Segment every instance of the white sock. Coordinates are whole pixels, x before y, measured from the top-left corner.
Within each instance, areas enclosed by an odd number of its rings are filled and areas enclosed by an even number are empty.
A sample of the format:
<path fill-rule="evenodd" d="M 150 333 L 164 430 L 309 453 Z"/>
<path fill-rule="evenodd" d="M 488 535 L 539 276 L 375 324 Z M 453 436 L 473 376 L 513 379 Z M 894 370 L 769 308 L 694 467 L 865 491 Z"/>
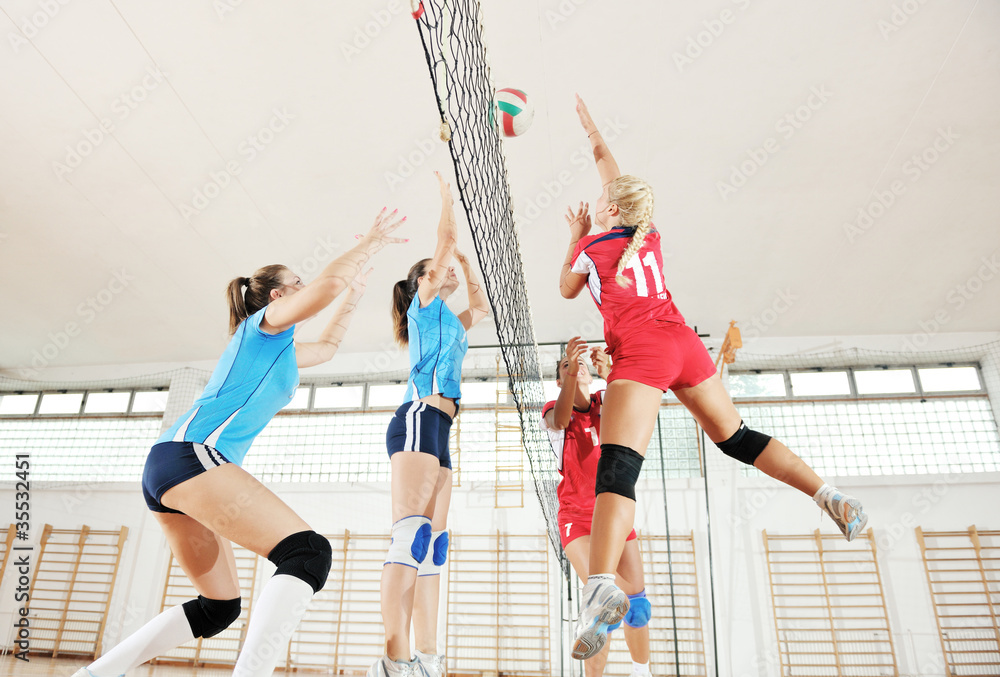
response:
<path fill-rule="evenodd" d="M 278 661 L 284 654 L 286 644 L 304 615 L 314 593 L 312 587 L 304 581 L 294 576 L 280 574 L 273 576 L 265 585 L 253 608 L 245 641 L 233 672 L 234 677 L 270 677 Z"/>
<path fill-rule="evenodd" d="M 94 677 L 118 677 L 151 659 L 194 639 L 193 632 L 182 607 L 179 605 L 168 609 L 154 618 L 87 667 Z"/>
<path fill-rule="evenodd" d="M 601 580 L 606 580 L 614 583 L 615 579 L 615 574 L 611 573 L 605 574 L 599 574 L 589 575 L 588 578 L 587 583 L 595 582 Z"/>
<path fill-rule="evenodd" d="M 637 674 L 644 675 L 649 673 L 649 662 L 641 663 L 633 661 L 632 663 L 633 667 L 633 674 Z"/>
<path fill-rule="evenodd" d="M 436 654 L 429 654 L 416 650 L 415 652 L 417 660 L 424 661 L 429 660 L 433 658 Z"/>
<path fill-rule="evenodd" d="M 824 483 L 812 498 L 820 507 L 825 508 L 826 506 L 826 501 L 828 496 L 836 492 L 836 489 L 825 483 Z"/>

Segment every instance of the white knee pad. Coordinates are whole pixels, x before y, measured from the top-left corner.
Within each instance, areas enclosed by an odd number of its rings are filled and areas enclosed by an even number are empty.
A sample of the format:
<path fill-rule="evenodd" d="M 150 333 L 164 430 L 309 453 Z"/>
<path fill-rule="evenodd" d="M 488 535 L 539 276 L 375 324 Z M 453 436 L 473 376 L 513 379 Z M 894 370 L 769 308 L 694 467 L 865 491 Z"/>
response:
<path fill-rule="evenodd" d="M 432 537 L 431 519 L 421 515 L 413 515 L 399 520 L 392 526 L 391 535 L 392 539 L 387 554 L 385 564 L 400 564 L 419 569 L 420 564 L 426 557 Z"/>
<path fill-rule="evenodd" d="M 431 546 L 428 555 L 421 563 L 418 570 L 418 576 L 424 576 L 439 575 L 442 567 L 446 562 L 449 543 L 449 532 L 446 530 L 432 532 Z"/>

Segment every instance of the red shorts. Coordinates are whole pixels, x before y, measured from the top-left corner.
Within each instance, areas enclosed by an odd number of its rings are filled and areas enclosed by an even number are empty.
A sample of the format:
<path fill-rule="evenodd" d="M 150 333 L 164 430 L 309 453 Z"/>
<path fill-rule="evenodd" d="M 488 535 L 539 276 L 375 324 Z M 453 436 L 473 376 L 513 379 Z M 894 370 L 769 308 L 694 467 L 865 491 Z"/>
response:
<path fill-rule="evenodd" d="M 560 519 L 560 538 L 562 546 L 564 549 L 569 543 L 578 538 L 584 536 L 590 536 L 591 532 L 591 521 L 588 519 L 578 519 L 564 522 Z M 625 540 L 630 541 L 637 538 L 634 528 Z"/>
<path fill-rule="evenodd" d="M 684 324 L 662 321 L 653 321 L 611 345 L 612 367 L 607 383 L 620 379 L 631 380 L 664 390 L 677 390 L 695 386 L 716 374 L 715 366 L 706 348 L 694 330 Z"/>

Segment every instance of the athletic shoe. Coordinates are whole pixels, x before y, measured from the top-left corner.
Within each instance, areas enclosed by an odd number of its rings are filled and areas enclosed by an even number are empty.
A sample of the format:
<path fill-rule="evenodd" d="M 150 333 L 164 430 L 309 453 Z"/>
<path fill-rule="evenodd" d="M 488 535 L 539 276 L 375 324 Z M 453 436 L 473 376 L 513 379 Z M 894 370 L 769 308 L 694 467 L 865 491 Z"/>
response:
<path fill-rule="evenodd" d="M 429 677 L 445 677 L 447 673 L 445 657 L 443 654 L 423 654 L 417 651 L 416 656 L 416 661 L 419 662 Z"/>
<path fill-rule="evenodd" d="M 576 628 L 576 637 L 572 649 L 572 657 L 579 660 L 586 660 L 601 651 L 606 643 L 608 626 L 616 623 L 622 619 L 629 609 L 628 596 L 609 579 L 590 580 L 585 586 L 581 596 L 582 604 Z"/>
<path fill-rule="evenodd" d="M 845 495 L 834 489 L 823 500 L 822 507 L 830 516 L 840 529 L 842 533 L 849 542 L 854 540 L 858 534 L 862 532 L 868 521 L 868 517 L 861 504 L 857 499 Z"/>
<path fill-rule="evenodd" d="M 98 677 L 91 672 L 90 672 L 88 668 L 84 667 L 74 673 L 72 677 Z M 118 676 L 120 677 L 124 677 L 124 674 Z"/>
<path fill-rule="evenodd" d="M 388 656 L 384 656 L 370 667 L 367 673 L 367 677 L 428 677 L 428 674 L 420 663 L 416 660 L 406 662 L 400 661 L 394 661 L 388 658 Z"/>

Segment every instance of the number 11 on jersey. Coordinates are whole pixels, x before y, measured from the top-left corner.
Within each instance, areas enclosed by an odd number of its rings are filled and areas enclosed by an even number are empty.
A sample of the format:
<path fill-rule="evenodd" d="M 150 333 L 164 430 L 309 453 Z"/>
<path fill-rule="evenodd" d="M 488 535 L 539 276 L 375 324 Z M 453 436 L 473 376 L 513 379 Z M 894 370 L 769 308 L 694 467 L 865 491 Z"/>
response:
<path fill-rule="evenodd" d="M 627 266 L 633 271 L 636 284 L 636 295 L 644 297 L 649 296 L 649 288 L 644 267 L 648 267 L 651 272 L 655 286 L 656 294 L 661 294 L 664 290 L 664 284 L 661 272 L 657 264 L 655 253 L 649 250 L 642 259 L 637 255 L 632 257 Z"/>

